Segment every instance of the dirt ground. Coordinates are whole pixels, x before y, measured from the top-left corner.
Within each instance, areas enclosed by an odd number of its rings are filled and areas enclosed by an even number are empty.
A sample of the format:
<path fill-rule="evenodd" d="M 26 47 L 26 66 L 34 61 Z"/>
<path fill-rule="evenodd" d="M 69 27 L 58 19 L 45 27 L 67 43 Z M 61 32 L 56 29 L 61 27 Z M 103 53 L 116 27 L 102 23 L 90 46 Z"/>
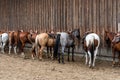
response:
<path fill-rule="evenodd" d="M 120 67 L 112 67 L 111 64 L 113 62 L 108 61 L 98 60 L 96 60 L 96 67 L 93 69 L 87 68 L 89 67 L 84 64 L 85 62 L 85 58 L 79 57 L 75 57 L 75 62 L 69 62 L 66 60 L 65 59 L 65 64 L 58 64 L 58 62 L 50 59 L 44 58 L 44 60 L 43 61 L 28 59 L 24 59 L 18 56 L 13 55 L 3 54 L 0 53 L 0 80 L 120 80 Z"/>

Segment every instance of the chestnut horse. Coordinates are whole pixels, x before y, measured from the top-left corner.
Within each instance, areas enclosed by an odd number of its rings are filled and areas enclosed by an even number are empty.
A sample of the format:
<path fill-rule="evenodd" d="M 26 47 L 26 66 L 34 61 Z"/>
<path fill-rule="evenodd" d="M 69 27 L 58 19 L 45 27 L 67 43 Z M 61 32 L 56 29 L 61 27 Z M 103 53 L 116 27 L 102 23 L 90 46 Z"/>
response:
<path fill-rule="evenodd" d="M 36 54 L 37 53 L 39 60 L 42 60 L 42 56 L 44 48 L 46 47 L 50 47 L 54 45 L 55 41 L 55 40 L 51 38 L 48 34 L 49 33 L 41 33 L 37 35 L 35 40 L 35 44 L 32 50 L 33 50 L 32 55 L 33 60 L 36 55 Z M 35 47 L 37 50 L 37 52 L 36 52 L 35 51 Z M 39 50 L 38 52 L 38 48 L 39 46 Z"/>
<path fill-rule="evenodd" d="M 30 32 L 18 31 L 10 31 L 9 34 L 9 55 L 11 52 L 12 45 L 14 48 L 14 53 L 17 54 L 17 51 L 16 50 L 18 46 L 19 48 L 23 54 L 24 56 L 23 48 L 24 50 L 25 45 L 27 42 L 33 45 L 34 41 L 35 43 L 35 38 L 37 34 L 36 33 L 32 33 L 32 35 Z"/>
<path fill-rule="evenodd" d="M 105 39 L 106 40 L 108 41 L 109 39 L 110 41 L 112 45 L 111 44 L 112 48 L 113 59 L 113 63 L 112 66 L 114 66 L 116 62 L 115 61 L 116 52 L 118 52 L 118 57 L 119 61 L 118 65 L 120 66 L 120 42 L 117 42 L 115 41 L 116 37 L 116 33 L 111 32 L 107 32 L 106 30 L 105 34 L 106 32 Z M 107 42 L 107 44 L 108 44 L 108 43 Z"/>
<path fill-rule="evenodd" d="M 87 66 L 88 62 L 88 56 L 89 58 L 89 67 L 94 67 L 95 66 L 95 62 L 96 56 L 98 52 L 98 48 L 100 44 L 100 40 L 99 36 L 95 33 L 90 33 L 86 35 L 84 39 L 83 45 L 84 51 L 85 49 L 86 59 L 86 63 L 85 63 Z"/>
<path fill-rule="evenodd" d="M 9 54 L 11 54 L 11 50 L 12 46 L 14 49 L 14 53 L 17 54 L 17 50 L 19 38 L 19 35 L 20 31 L 9 31 Z"/>

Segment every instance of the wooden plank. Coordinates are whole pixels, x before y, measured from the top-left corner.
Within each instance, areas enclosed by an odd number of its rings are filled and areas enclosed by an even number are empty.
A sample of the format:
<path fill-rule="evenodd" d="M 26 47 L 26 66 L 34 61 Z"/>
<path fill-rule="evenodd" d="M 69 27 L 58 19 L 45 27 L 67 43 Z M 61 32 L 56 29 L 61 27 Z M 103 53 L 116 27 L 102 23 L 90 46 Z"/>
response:
<path fill-rule="evenodd" d="M 80 30 L 80 31 L 81 36 L 83 32 L 82 31 L 82 2 L 81 4 L 82 0 L 79 0 L 79 4 L 78 8 L 79 6 L 78 15 L 78 27 Z"/>
<path fill-rule="evenodd" d="M 82 33 L 85 33 L 85 14 L 84 10 L 85 6 L 84 7 L 85 3 L 85 0 L 83 0 L 81 1 L 82 5 L 82 29 L 81 27 Z"/>
<path fill-rule="evenodd" d="M 100 1 L 101 0 L 97 0 L 96 5 L 97 5 L 96 8 L 96 27 L 97 25 L 96 33 L 99 34 L 100 34 L 99 30 L 100 20 L 100 3 L 99 5 Z"/>
<path fill-rule="evenodd" d="M 118 19 L 117 23 L 118 21 L 117 25 L 117 32 L 120 31 L 120 26 L 118 26 L 118 25 L 120 22 L 120 0 L 117 0 L 117 21 Z"/>
<path fill-rule="evenodd" d="M 113 14 L 112 16 L 113 16 L 112 22 L 113 22 L 112 30 L 115 32 L 117 32 L 117 28 L 116 30 L 117 24 L 117 20 L 116 16 L 117 18 L 116 12 L 117 14 L 117 0 L 112 0 L 113 5 L 112 8 L 113 12 L 112 10 Z"/>
<path fill-rule="evenodd" d="M 89 31 L 93 31 L 93 19 L 92 15 L 93 15 L 92 9 L 93 7 L 93 3 L 92 5 L 93 2 L 92 1 L 94 0 L 89 0 L 88 3 L 88 23 Z"/>
<path fill-rule="evenodd" d="M 97 26 L 96 20 L 97 18 L 96 19 L 97 15 L 96 16 L 97 11 L 96 13 L 97 7 L 96 9 L 97 4 L 96 6 L 97 1 L 95 0 L 93 0 L 93 31 L 96 32 Z"/>
<path fill-rule="evenodd" d="M 112 31 L 112 27 L 111 29 L 112 23 L 112 1 L 110 0 L 108 2 L 108 18 L 107 16 L 108 22 L 108 26 L 110 31 Z"/>

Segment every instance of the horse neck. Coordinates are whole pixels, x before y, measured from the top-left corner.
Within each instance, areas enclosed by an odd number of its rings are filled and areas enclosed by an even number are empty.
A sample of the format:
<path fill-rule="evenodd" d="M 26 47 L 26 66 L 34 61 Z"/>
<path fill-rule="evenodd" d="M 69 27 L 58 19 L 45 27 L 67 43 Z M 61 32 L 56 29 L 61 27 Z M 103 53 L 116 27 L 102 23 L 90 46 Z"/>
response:
<path fill-rule="evenodd" d="M 74 42 L 75 40 L 75 36 L 73 34 L 69 34 L 69 36 Z"/>
<path fill-rule="evenodd" d="M 108 36 L 111 42 L 112 42 L 112 41 L 114 37 L 114 35 L 110 35 Z"/>

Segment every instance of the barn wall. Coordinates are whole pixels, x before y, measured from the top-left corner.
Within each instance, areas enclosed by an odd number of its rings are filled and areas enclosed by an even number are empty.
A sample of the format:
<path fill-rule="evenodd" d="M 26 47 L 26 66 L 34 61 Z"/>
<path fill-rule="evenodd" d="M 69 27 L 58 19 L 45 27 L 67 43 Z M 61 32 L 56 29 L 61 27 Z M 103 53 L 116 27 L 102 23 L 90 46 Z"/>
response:
<path fill-rule="evenodd" d="M 0 0 L 0 30 L 15 30 L 22 29 L 26 31 L 29 31 L 30 29 L 37 30 L 40 32 L 49 31 L 52 29 L 53 29 L 56 31 L 62 31 L 71 30 L 75 28 L 80 28 L 81 37 L 86 31 L 93 31 L 99 34 L 101 38 L 102 43 L 102 47 L 104 47 L 104 30 L 108 30 L 110 31 L 117 32 L 118 30 L 118 23 L 120 23 L 120 0 Z"/>

